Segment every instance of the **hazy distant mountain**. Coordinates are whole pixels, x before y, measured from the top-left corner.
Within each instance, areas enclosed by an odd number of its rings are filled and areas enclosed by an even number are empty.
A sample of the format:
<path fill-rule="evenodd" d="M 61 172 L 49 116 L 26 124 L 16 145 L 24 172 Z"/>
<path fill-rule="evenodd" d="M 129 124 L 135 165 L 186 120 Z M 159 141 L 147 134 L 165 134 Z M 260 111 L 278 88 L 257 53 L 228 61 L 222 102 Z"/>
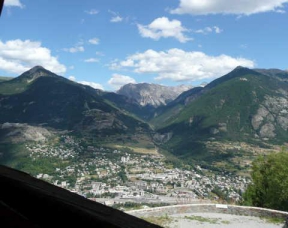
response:
<path fill-rule="evenodd" d="M 167 105 L 168 103 L 172 101 L 183 92 L 188 90 L 192 88 L 192 86 L 184 85 L 177 86 L 173 87 L 170 87 L 161 85 L 145 83 L 140 83 L 138 84 L 129 84 L 125 85 L 118 90 L 117 93 L 134 99 L 142 106 L 151 106 L 158 107 L 163 105 Z"/>

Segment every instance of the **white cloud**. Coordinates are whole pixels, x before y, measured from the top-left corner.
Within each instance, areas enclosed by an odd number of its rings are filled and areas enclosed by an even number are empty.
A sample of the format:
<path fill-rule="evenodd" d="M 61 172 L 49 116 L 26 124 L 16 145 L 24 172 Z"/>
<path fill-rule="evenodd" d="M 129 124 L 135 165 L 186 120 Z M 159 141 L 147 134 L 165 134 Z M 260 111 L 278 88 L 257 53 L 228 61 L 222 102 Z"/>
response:
<path fill-rule="evenodd" d="M 206 34 L 214 32 L 218 34 L 222 32 L 223 32 L 223 30 L 216 26 L 212 26 L 214 27 L 206 27 L 203 29 L 196 30 L 193 32 L 197 33 Z"/>
<path fill-rule="evenodd" d="M 173 14 L 191 14 L 196 15 L 219 14 L 228 14 L 245 15 L 249 15 L 258 13 L 262 13 L 272 11 L 280 13 L 283 13 L 284 4 L 288 2 L 288 0 L 180 0 L 179 8 L 169 11 Z"/>
<path fill-rule="evenodd" d="M 96 54 L 98 56 L 105 56 L 105 54 L 101 52 L 97 51 Z"/>
<path fill-rule="evenodd" d="M 75 76 L 69 76 L 69 80 L 74 81 L 76 80 Z"/>
<path fill-rule="evenodd" d="M 5 0 L 4 3 L 5 6 L 13 6 L 22 8 L 25 6 L 19 1 L 21 0 Z"/>
<path fill-rule="evenodd" d="M 115 23 L 117 23 L 123 21 L 123 19 L 119 14 L 119 13 L 109 10 L 108 11 L 109 13 L 113 15 L 113 16 L 110 20 L 110 22 Z"/>
<path fill-rule="evenodd" d="M 83 46 L 77 46 L 69 48 L 64 48 L 63 50 L 71 53 L 84 52 L 85 50 Z"/>
<path fill-rule="evenodd" d="M 51 55 L 51 51 L 47 48 L 41 46 L 41 42 L 36 41 L 24 40 L 16 39 L 18 40 L 11 40 L 4 42 L 0 41 L 0 69 L 9 72 L 19 74 L 24 72 L 37 65 L 40 65 L 49 70 L 53 72 L 58 74 L 62 74 L 66 72 L 66 68 L 65 65 L 59 63 L 57 57 Z"/>
<path fill-rule="evenodd" d="M 138 29 L 141 36 L 151 38 L 155 40 L 159 40 L 161 37 L 165 38 L 172 37 L 176 38 L 180 42 L 184 43 L 192 39 L 183 34 L 189 30 L 184 27 L 183 27 L 180 21 L 176 20 L 171 20 L 171 22 L 168 18 L 164 17 L 161 17 L 163 18 L 158 18 L 148 25 L 144 25 L 138 24 Z"/>
<path fill-rule="evenodd" d="M 111 18 L 110 22 L 115 23 L 120 22 L 124 19 L 123 18 L 119 16 L 116 16 Z"/>
<path fill-rule="evenodd" d="M 84 12 L 90 15 L 95 15 L 99 13 L 99 11 L 95 9 L 92 9 L 88 11 L 86 11 Z"/>
<path fill-rule="evenodd" d="M 116 90 L 118 90 L 120 87 L 129 83 L 136 83 L 135 79 L 132 78 L 128 76 L 117 74 L 113 74 L 111 79 L 108 81 L 108 85 L 109 84 Z"/>
<path fill-rule="evenodd" d="M 213 32 L 212 28 L 210 27 L 206 27 L 206 28 L 193 31 L 196 33 L 207 34 Z"/>
<path fill-rule="evenodd" d="M 77 83 L 78 83 L 89 86 L 95 89 L 97 89 L 104 90 L 103 86 L 100 84 L 94 82 L 82 81 L 77 81 Z"/>
<path fill-rule="evenodd" d="M 99 59 L 93 58 L 88 58 L 90 59 L 85 59 L 84 62 L 90 63 L 94 63 L 99 62 Z"/>
<path fill-rule="evenodd" d="M 215 31 L 215 33 L 219 34 L 219 33 L 223 32 L 223 30 L 216 26 L 213 27 Z"/>
<path fill-rule="evenodd" d="M 211 80 L 223 75 L 240 65 L 251 68 L 255 67 L 255 63 L 251 60 L 243 58 L 235 58 L 224 54 L 217 56 L 209 56 L 202 52 L 186 52 L 180 49 L 171 49 L 165 52 L 164 51 L 158 52 L 150 49 L 142 53 L 137 53 L 128 57 L 123 61 L 117 61 L 111 64 L 111 68 L 114 69 L 128 68 L 133 69 L 135 73 L 150 74 L 156 74 L 155 80 L 169 79 L 173 81 L 185 81 Z"/>
<path fill-rule="evenodd" d="M 99 40 L 98 38 L 93 38 L 88 41 L 90 44 L 98 45 L 100 41 Z"/>
<path fill-rule="evenodd" d="M 77 81 L 75 76 L 70 76 L 68 77 L 69 79 L 70 80 L 80 84 L 87 85 L 95 89 L 97 89 L 104 90 L 103 86 L 100 84 L 94 82 L 82 81 Z"/>

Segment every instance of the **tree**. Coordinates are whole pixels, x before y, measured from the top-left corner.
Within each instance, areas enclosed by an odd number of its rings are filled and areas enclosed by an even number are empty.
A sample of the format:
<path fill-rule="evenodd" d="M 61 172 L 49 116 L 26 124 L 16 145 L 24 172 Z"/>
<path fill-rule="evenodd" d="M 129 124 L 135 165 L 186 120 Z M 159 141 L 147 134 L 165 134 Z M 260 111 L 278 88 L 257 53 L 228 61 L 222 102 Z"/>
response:
<path fill-rule="evenodd" d="M 244 200 L 243 204 L 248 205 L 288 211 L 288 153 L 283 151 L 265 156 L 261 156 L 253 162 L 251 175 L 252 179 L 252 183 L 248 187 L 246 191 L 243 196 Z"/>

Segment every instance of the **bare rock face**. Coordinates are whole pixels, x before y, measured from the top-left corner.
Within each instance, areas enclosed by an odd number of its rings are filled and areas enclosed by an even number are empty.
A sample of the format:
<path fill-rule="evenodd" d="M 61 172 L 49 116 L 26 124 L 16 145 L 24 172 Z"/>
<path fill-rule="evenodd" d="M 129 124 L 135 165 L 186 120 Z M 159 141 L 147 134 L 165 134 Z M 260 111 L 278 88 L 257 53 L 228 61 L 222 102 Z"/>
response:
<path fill-rule="evenodd" d="M 251 122 L 254 129 L 254 130 L 258 130 L 260 126 L 265 118 L 269 113 L 269 111 L 262 105 L 261 104 L 258 110 L 256 115 L 254 115 Z"/>
<path fill-rule="evenodd" d="M 227 132 L 227 123 L 218 123 L 218 126 L 216 127 L 210 128 L 210 134 L 215 135 L 216 135 L 222 132 Z"/>
<path fill-rule="evenodd" d="M 38 127 L 32 126 L 26 124 L 14 123 L 5 123 L 1 125 L 0 126 L 1 137 L 0 141 L 6 141 L 14 143 L 19 143 L 28 141 L 43 142 L 53 135 L 51 132 L 46 129 L 42 127 Z"/>
<path fill-rule="evenodd" d="M 173 136 L 173 132 L 167 132 L 169 133 L 161 134 L 157 133 L 153 136 L 153 140 L 157 143 L 165 143 L 169 141 L 172 137 Z"/>
<path fill-rule="evenodd" d="M 188 90 L 192 88 L 192 86 L 180 85 L 181 86 L 171 87 L 153 84 L 143 83 L 139 83 L 141 84 L 128 84 L 121 87 L 117 93 L 134 99 L 142 106 L 145 106 L 150 105 L 155 107 L 159 107 L 159 106 L 168 104 L 170 102 L 175 99 L 183 92 Z"/>
<path fill-rule="evenodd" d="M 272 123 L 268 123 L 264 125 L 261 128 L 259 133 L 262 138 L 274 138 L 276 135 L 274 131 L 275 131 L 275 127 Z"/>
<path fill-rule="evenodd" d="M 277 126 L 280 126 L 283 130 L 287 131 L 288 127 L 288 97 L 284 94 L 282 93 L 283 97 L 276 97 L 266 96 L 264 101 L 262 105 L 260 105 L 258 110 L 257 111 L 256 115 L 253 116 L 251 122 L 252 125 L 254 130 L 258 131 L 260 133 L 258 133 L 261 138 L 272 138 L 276 137 L 276 135 L 275 130 Z"/>
<path fill-rule="evenodd" d="M 287 116 L 278 116 L 277 119 L 278 124 L 286 131 L 287 131 L 288 127 L 288 120 Z"/>
<path fill-rule="evenodd" d="M 219 133 L 220 131 L 219 130 L 215 128 L 211 128 L 210 131 L 211 134 L 215 135 Z"/>

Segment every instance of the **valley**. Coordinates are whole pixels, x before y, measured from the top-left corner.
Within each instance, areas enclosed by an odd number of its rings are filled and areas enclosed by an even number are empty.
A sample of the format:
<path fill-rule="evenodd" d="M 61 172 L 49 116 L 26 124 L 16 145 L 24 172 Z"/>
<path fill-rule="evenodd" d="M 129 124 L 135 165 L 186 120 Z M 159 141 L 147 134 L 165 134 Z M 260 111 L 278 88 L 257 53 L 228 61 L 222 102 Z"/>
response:
<path fill-rule="evenodd" d="M 150 84 L 128 85 L 123 87 L 120 93 L 106 92 L 82 85 L 55 74 L 38 65 L 18 77 L 0 82 L 0 163 L 26 172 L 34 176 L 76 193 L 100 202 L 120 207 L 129 203 L 156 205 L 198 202 L 202 200 L 235 203 L 241 202 L 243 193 L 250 182 L 250 173 L 253 160 L 258 156 L 277 152 L 286 148 L 287 142 L 288 117 L 286 105 L 288 101 L 286 78 L 288 73 L 276 71 L 266 70 L 256 70 L 240 67 L 202 87 L 189 88 L 184 86 L 172 89 L 176 93 L 168 94 L 171 88 Z"/>
<path fill-rule="evenodd" d="M 68 134 L 62 134 L 59 136 L 54 136 L 41 142 L 26 142 L 20 145 L 17 145 L 22 154 L 20 158 L 13 162 L 5 156 L 5 153 L 1 153 L 0 161 L 6 165 L 15 167 L 29 173 L 35 177 L 49 182 L 55 185 L 69 190 L 83 196 L 111 206 L 125 205 L 130 202 L 139 205 L 161 205 L 199 202 L 202 201 L 215 201 L 239 202 L 241 199 L 241 195 L 250 182 L 249 177 L 238 176 L 234 173 L 224 172 L 216 174 L 210 170 L 199 167 L 201 166 L 185 165 L 181 167 L 177 167 L 172 164 L 162 155 L 154 151 L 153 153 L 142 151 L 138 153 L 127 147 L 122 146 L 119 150 L 116 145 L 110 145 L 110 148 L 104 145 L 83 143 L 83 140 Z M 6 150 L 2 146 L 1 151 Z"/>

